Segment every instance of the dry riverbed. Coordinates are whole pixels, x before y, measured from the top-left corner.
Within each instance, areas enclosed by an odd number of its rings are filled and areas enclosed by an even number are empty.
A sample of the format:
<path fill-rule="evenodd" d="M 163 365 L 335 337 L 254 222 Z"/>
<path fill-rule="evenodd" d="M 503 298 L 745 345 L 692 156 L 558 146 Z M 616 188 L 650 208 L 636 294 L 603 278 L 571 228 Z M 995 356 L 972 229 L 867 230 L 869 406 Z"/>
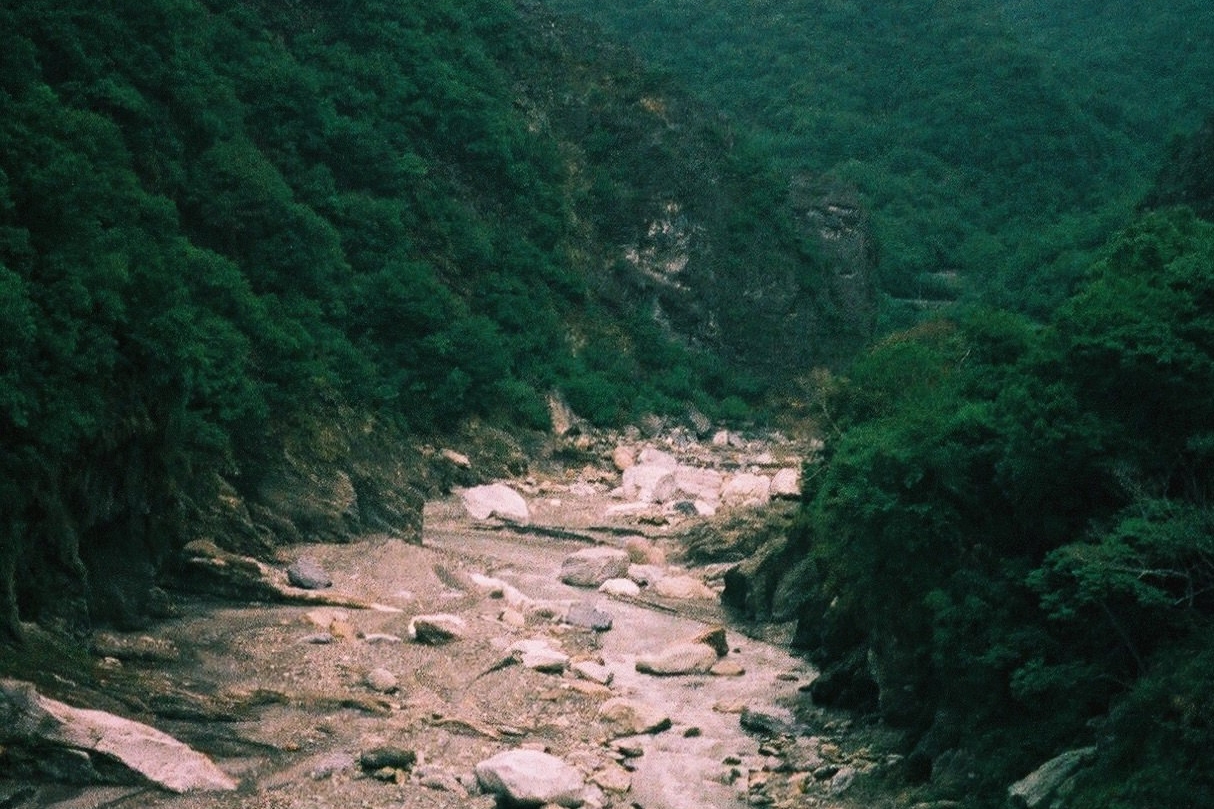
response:
<path fill-rule="evenodd" d="M 579 787 L 565 805 L 683 809 L 756 805 L 850 807 L 888 761 L 858 746 L 849 720 L 813 709 L 803 691 L 816 672 L 781 646 L 750 638 L 731 626 L 711 590 L 719 589 L 720 568 L 685 568 L 677 536 L 691 522 L 715 519 L 682 511 L 619 508 L 618 470 L 606 467 L 558 471 L 510 484 L 525 495 L 532 513 L 528 526 L 471 518 L 458 493 L 427 505 L 422 546 L 374 535 L 349 544 L 290 547 L 283 562 L 306 556 L 332 579 L 327 605 L 240 605 L 196 599 L 179 603 L 180 614 L 137 636 L 105 636 L 99 644 L 98 678 L 122 695 L 123 713 L 165 731 L 209 756 L 237 785 L 235 791 L 172 793 L 148 786 L 75 787 L 27 784 L 0 786 L 4 806 L 297 809 L 495 806 L 497 800 L 477 766 L 505 751 L 542 751 L 572 769 Z M 621 586 L 615 595 L 561 581 L 567 558 L 594 546 L 630 553 L 639 592 Z M 689 673 L 658 675 L 641 671 L 672 650 L 697 657 Z M 695 581 L 702 589 L 659 595 L 659 577 Z"/>

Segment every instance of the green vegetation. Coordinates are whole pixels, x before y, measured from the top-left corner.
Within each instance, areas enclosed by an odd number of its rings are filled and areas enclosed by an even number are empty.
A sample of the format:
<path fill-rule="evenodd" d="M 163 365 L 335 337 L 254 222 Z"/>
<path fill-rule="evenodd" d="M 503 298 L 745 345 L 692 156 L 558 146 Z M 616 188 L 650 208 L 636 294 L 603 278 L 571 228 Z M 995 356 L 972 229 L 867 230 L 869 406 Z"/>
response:
<path fill-rule="evenodd" d="M 661 203 L 686 199 L 697 225 L 713 235 L 693 260 L 695 273 L 726 283 L 763 266 L 794 278 L 794 294 L 812 290 L 822 269 L 783 211 L 784 183 L 759 166 L 750 148 L 621 53 L 505 0 L 409 3 L 235 2 L 231 0 L 158 0 L 104 4 L 23 0 L 0 10 L 0 336 L 0 637 L 19 635 L 18 618 L 83 631 L 92 619 L 134 621 L 162 563 L 225 487 L 254 503 L 288 447 L 323 432 L 315 422 L 339 414 L 402 442 L 478 419 L 522 430 L 546 426 L 548 391 L 561 390 L 576 411 L 599 424 L 695 406 L 714 414 L 758 389 L 730 361 L 748 362 L 757 329 L 734 299 L 719 294 L 706 305 L 723 315 L 718 333 L 696 334 L 694 317 L 654 323 L 654 292 L 618 267 L 624 248 L 645 233 Z M 765 222 L 766 239 L 747 239 L 743 227 Z"/>
<path fill-rule="evenodd" d="M 826 613 L 806 614 L 806 623 L 858 627 L 857 641 L 873 655 L 859 674 L 876 678 L 882 715 L 920 737 L 919 756 L 934 759 L 953 746 L 973 754 L 970 806 L 1000 806 L 1004 787 L 1063 749 L 1098 743 L 1098 760 L 1068 805 L 1189 807 L 1214 801 L 1208 746 L 1214 729 L 1205 663 L 1214 653 L 1214 433 L 1214 225 L 1181 208 L 1147 215 L 1113 239 L 1078 290 L 1043 328 L 1008 314 L 973 309 L 887 338 L 837 382 L 829 405 L 837 431 L 823 466 L 809 481 L 800 528 L 822 588 L 812 603 L 835 603 Z M 928 788 L 952 797 L 940 772 Z"/>
<path fill-rule="evenodd" d="M 803 510 L 778 561 L 808 577 L 799 638 L 856 703 L 907 729 L 912 798 L 999 807 L 1007 785 L 1062 749 L 1097 745 L 1069 801 L 1076 808 L 1214 805 L 1210 664 L 1214 664 L 1214 196 L 1214 122 L 1190 139 L 1214 81 L 1214 11 L 1196 0 L 1150 9 L 1121 0 L 1077 5 L 1054 0 L 855 2 L 547 3 L 595 17 L 665 71 L 657 74 L 583 24 L 510 0 L 399 2 L 156 0 L 102 4 L 25 0 L 0 7 L 0 643 L 19 641 L 23 621 L 84 635 L 97 620 L 131 627 L 158 607 L 158 578 L 184 540 L 227 526 L 217 504 L 239 502 L 252 548 L 300 536 L 270 502 L 299 467 L 284 469 L 286 457 L 342 466 L 357 491 L 366 465 L 478 422 L 524 431 L 545 427 L 552 390 L 598 425 L 695 407 L 717 418 L 742 418 L 787 376 L 848 359 L 868 329 L 831 272 L 807 217 L 816 185 L 858 189 L 872 215 L 887 306 L 884 337 L 842 374 L 810 373 L 828 452 L 807 478 Z"/>
<path fill-rule="evenodd" d="M 550 6 L 594 20 L 691 86 L 707 102 L 728 111 L 741 126 L 753 127 L 785 171 L 832 175 L 859 188 L 870 210 L 881 251 L 881 278 L 892 300 L 885 317 L 892 324 L 907 324 L 926 302 L 964 298 L 1045 317 L 1066 295 L 1109 232 L 1125 223 L 1149 183 L 1168 137 L 1195 129 L 1204 114 L 1214 76 L 1214 11 L 1201 0 L 1187 0 L 1148 10 L 1132 2 L 1077 3 L 1054 0 L 983 0 L 882 2 L 763 0 L 759 2 L 638 0 L 614 3 L 548 0 Z"/>
<path fill-rule="evenodd" d="M 809 410 L 826 436 L 826 457 L 807 477 L 804 506 L 780 562 L 804 588 L 798 639 L 826 672 L 815 692 L 824 702 L 868 709 L 907 731 L 907 802 L 955 800 L 972 807 L 1005 807 L 1007 786 L 1064 749 L 1097 746 L 1065 806 L 1191 808 L 1214 804 L 1210 662 L 1214 657 L 1214 433 L 1214 259 L 1212 121 L 1191 139 L 1207 114 L 1214 77 L 1214 10 L 1195 0 L 1157 9 L 1127 2 L 1076 3 L 1036 0 L 882 3 L 705 0 L 699 3 L 549 1 L 551 6 L 595 20 L 756 133 L 784 171 L 830 177 L 857 187 L 872 212 L 886 294 L 886 336 L 842 374 L 811 377 Z M 772 589 L 760 580 L 738 599 Z"/>

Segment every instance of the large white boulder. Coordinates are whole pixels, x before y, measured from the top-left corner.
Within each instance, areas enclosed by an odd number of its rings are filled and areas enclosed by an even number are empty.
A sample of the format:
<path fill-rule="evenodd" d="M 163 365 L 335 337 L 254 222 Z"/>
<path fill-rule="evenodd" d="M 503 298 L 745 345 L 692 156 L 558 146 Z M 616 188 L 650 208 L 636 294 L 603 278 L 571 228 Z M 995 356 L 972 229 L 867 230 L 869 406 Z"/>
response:
<path fill-rule="evenodd" d="M 724 476 L 716 470 L 685 465 L 679 465 L 674 471 L 677 490 L 688 498 L 714 504 L 720 500 L 724 482 Z"/>
<path fill-rule="evenodd" d="M 31 684 L 3 679 L 0 683 L 0 714 L 4 727 L 0 728 L 0 740 L 7 746 L 30 744 L 46 748 L 59 747 L 91 757 L 95 754 L 119 763 L 153 784 L 177 793 L 197 791 L 230 791 L 236 789 L 237 783 L 205 756 L 172 737 L 150 726 L 101 711 L 74 707 L 38 694 Z"/>
<path fill-rule="evenodd" d="M 798 469 L 790 467 L 779 469 L 771 479 L 770 490 L 770 495 L 774 498 L 795 499 L 799 497 L 801 492 L 800 485 L 800 474 Z"/>
<path fill-rule="evenodd" d="M 516 491 L 504 483 L 496 483 L 470 488 L 462 493 L 463 503 L 470 516 L 477 520 L 487 520 L 494 517 L 506 521 L 527 524 L 531 521 L 527 501 Z"/>
<path fill-rule="evenodd" d="M 637 459 L 638 464 L 647 464 L 661 467 L 673 470 L 677 467 L 678 463 L 677 459 L 671 454 L 653 447 L 647 447 L 642 449 Z"/>
<path fill-rule="evenodd" d="M 539 806 L 550 804 L 567 807 L 579 807 L 583 802 L 584 780 L 581 772 L 557 757 L 535 750 L 519 749 L 502 752 L 477 764 L 475 770 L 477 780 L 484 791 L 519 806 Z"/>
<path fill-rule="evenodd" d="M 627 500 L 645 503 L 664 503 L 676 497 L 678 489 L 673 468 L 664 465 L 639 463 L 623 471 L 622 491 Z"/>
<path fill-rule="evenodd" d="M 695 642 L 684 642 L 671 645 L 656 653 L 638 656 L 635 667 L 638 672 L 662 676 L 671 676 L 709 673 L 718 660 L 718 656 L 715 650 L 706 644 Z"/>
<path fill-rule="evenodd" d="M 728 504 L 735 505 L 758 506 L 767 504 L 770 499 L 770 486 L 771 480 L 767 476 L 750 473 L 741 473 L 729 479 L 723 486 L 721 497 L 722 501 Z"/>

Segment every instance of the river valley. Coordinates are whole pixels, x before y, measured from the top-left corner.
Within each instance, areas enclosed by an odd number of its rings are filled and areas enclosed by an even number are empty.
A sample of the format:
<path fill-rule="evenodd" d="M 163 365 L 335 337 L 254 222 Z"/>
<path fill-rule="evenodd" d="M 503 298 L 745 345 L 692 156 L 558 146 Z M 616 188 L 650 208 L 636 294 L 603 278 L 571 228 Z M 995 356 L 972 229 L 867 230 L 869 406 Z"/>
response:
<path fill-rule="evenodd" d="M 481 763 L 509 751 L 544 752 L 576 774 L 577 794 L 552 801 L 562 805 L 680 809 L 756 806 L 857 807 L 855 784 L 890 763 L 855 740 L 850 719 L 812 707 L 805 689 L 817 673 L 783 644 L 779 626 L 759 640 L 731 623 L 718 598 L 724 565 L 686 566 L 679 538 L 689 525 L 717 517 L 664 507 L 621 508 L 618 470 L 606 466 L 548 470 L 509 484 L 526 495 L 530 513 L 527 523 L 473 518 L 458 492 L 427 503 L 421 546 L 380 534 L 348 543 L 284 548 L 282 563 L 305 558 L 333 581 L 311 604 L 237 604 L 194 597 L 180 600 L 177 616 L 138 635 L 106 635 L 96 664 L 99 685 L 110 684 L 125 714 L 155 726 L 209 756 L 233 782 L 234 790 L 173 792 L 141 785 L 73 787 L 31 783 L 7 786 L 5 807 L 146 807 L 168 809 L 297 809 L 495 806 L 505 794 L 487 787 Z M 631 567 L 602 588 L 567 584 L 569 558 L 596 547 L 628 555 Z M 763 464 L 785 467 L 798 459 L 761 450 Z M 764 501 L 735 508 L 792 509 L 789 501 Z"/>

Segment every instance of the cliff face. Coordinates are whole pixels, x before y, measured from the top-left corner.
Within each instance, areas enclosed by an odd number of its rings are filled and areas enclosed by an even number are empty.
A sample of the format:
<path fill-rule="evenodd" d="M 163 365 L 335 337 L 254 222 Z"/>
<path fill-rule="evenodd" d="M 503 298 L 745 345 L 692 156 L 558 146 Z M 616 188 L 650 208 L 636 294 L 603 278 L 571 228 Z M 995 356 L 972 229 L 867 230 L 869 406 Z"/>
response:
<path fill-rule="evenodd" d="M 711 216 L 697 220 L 679 200 L 653 200 L 652 218 L 645 221 L 636 241 L 622 247 L 620 268 L 629 276 L 625 283 L 649 296 L 647 308 L 656 322 L 691 343 L 703 346 L 752 371 L 772 375 L 817 364 L 831 366 L 846 360 L 873 334 L 877 313 L 876 256 L 867 217 L 853 190 L 803 179 L 793 182 L 778 211 L 789 218 L 790 230 L 800 241 L 799 252 L 756 259 L 756 263 L 720 265 L 714 262 L 713 243 L 729 237 L 730 223 Z M 752 236 L 757 241 L 779 237 L 758 227 Z"/>

